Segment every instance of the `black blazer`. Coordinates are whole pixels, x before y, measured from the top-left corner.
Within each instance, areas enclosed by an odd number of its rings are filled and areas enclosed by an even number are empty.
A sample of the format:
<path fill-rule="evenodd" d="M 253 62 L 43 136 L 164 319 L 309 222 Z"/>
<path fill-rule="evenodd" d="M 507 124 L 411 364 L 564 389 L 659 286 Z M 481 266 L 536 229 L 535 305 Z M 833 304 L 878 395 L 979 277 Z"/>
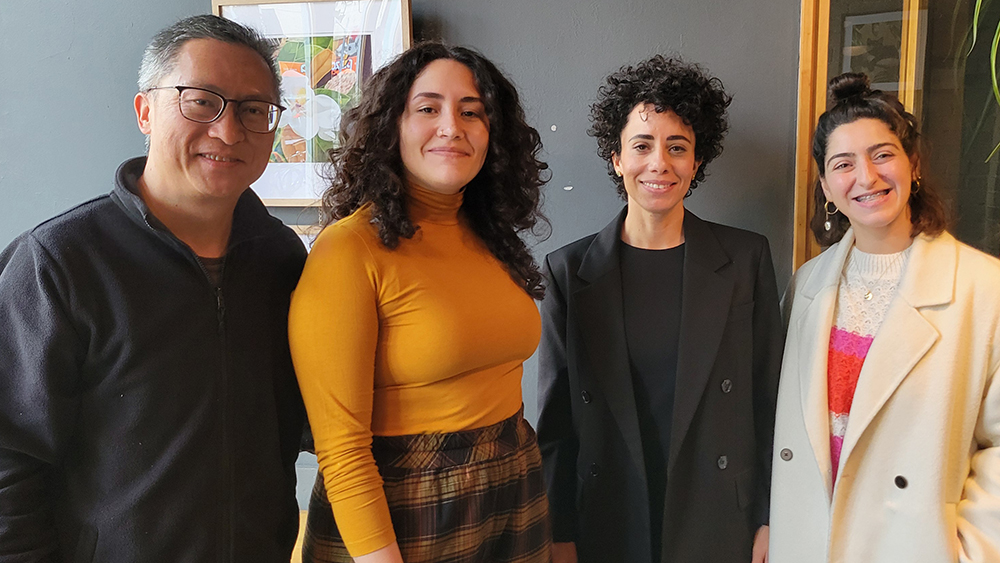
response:
<path fill-rule="evenodd" d="M 775 279 L 768 243 L 762 235 L 704 221 L 687 211 L 684 218 L 685 249 L 679 351 L 664 513 L 663 552 L 655 557 L 650 554 L 650 522 L 645 470 L 624 327 L 619 253 L 625 209 L 605 229 L 551 253 L 544 262 L 549 285 L 542 307 L 543 329 L 539 352 L 539 402 L 538 440 L 543 453 L 555 542 L 576 541 L 580 563 L 707 562 L 749 563 L 754 533 L 768 518 L 770 467 L 775 404 L 783 338 Z"/>

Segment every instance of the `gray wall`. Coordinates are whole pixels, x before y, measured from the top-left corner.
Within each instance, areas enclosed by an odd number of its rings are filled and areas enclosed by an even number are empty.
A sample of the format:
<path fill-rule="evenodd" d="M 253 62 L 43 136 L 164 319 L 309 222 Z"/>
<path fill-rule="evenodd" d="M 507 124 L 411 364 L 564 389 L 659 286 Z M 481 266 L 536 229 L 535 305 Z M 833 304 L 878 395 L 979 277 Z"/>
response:
<path fill-rule="evenodd" d="M 542 136 L 553 177 L 547 189 L 546 211 L 553 225 L 552 237 L 538 246 L 538 256 L 601 228 L 620 207 L 592 139 L 586 135 L 588 107 L 603 76 L 625 63 L 634 62 L 658 52 L 677 53 L 707 66 L 736 98 L 731 109 L 732 126 L 723 156 L 709 168 L 709 178 L 686 203 L 703 217 L 765 233 L 771 241 L 780 287 L 790 275 L 793 185 L 794 125 L 799 0 L 502 0 L 412 0 L 416 34 L 474 46 L 496 61 L 520 86 L 529 115 Z M 16 2 L 3 0 L 0 19 L 0 127 L 0 247 L 35 224 L 83 200 L 108 191 L 114 170 L 123 159 L 142 153 L 143 147 L 131 107 L 141 49 L 154 32 L 180 17 L 210 11 L 210 0 L 135 0 L 128 2 L 97 0 Z M 535 360 L 526 365 L 525 400 L 529 420 L 535 417 Z"/>
<path fill-rule="evenodd" d="M 143 137 L 137 128 L 132 106 L 137 70 L 145 44 L 157 30 L 179 18 L 210 10 L 210 0 L 133 1 L 89 0 L 38 0 L 27 2 L 0 0 L 0 69 L 0 191 L 0 246 L 4 246 L 21 232 L 79 202 L 110 190 L 114 171 L 121 161 L 144 152 Z"/>

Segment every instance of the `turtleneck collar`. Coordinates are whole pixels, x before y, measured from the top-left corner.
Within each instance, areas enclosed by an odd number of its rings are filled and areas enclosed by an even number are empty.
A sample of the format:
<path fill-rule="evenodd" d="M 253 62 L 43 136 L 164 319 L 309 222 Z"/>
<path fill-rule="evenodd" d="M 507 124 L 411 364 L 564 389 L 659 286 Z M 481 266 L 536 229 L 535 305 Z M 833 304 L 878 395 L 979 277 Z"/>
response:
<path fill-rule="evenodd" d="M 458 213 L 463 201 L 464 189 L 455 194 L 444 194 L 421 188 L 411 184 L 408 188 L 407 195 L 408 211 L 412 220 L 416 223 L 424 222 L 437 224 L 450 225 L 458 224 Z"/>

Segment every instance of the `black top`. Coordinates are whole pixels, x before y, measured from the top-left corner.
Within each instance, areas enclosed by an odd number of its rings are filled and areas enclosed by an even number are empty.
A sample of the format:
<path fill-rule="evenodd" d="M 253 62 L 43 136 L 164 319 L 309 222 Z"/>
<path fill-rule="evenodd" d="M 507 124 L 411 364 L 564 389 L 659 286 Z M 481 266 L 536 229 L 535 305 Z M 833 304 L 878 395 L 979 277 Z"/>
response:
<path fill-rule="evenodd" d="M 681 315 L 684 245 L 662 250 L 639 249 L 622 243 L 620 258 L 623 294 L 624 322 L 649 493 L 652 553 L 657 562 L 661 551 L 663 514 L 666 485 L 666 475 L 674 400 Z"/>

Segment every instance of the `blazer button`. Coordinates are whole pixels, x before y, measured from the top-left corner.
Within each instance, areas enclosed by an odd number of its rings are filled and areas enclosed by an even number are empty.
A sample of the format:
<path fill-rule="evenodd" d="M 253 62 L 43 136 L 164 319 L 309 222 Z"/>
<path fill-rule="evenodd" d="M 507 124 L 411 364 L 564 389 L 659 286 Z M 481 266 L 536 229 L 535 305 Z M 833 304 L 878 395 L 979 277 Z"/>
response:
<path fill-rule="evenodd" d="M 591 476 L 596 477 L 599 475 L 599 467 L 596 463 L 592 463 L 590 466 L 590 472 Z"/>
<path fill-rule="evenodd" d="M 588 391 L 584 390 L 581 393 L 581 397 L 584 403 L 587 404 L 591 403 L 592 398 Z"/>
<path fill-rule="evenodd" d="M 894 480 L 895 485 L 900 489 L 904 489 L 908 486 L 908 482 L 906 478 L 900 475 L 897 475 Z"/>
<path fill-rule="evenodd" d="M 793 458 L 793 454 L 791 450 L 787 448 L 785 448 L 780 451 L 780 458 L 785 461 L 789 461 Z"/>
<path fill-rule="evenodd" d="M 717 463 L 718 466 L 720 470 L 723 470 L 727 468 L 728 464 L 728 459 L 726 455 L 723 455 L 718 458 Z"/>
<path fill-rule="evenodd" d="M 727 394 L 731 392 L 732 388 L 732 381 L 729 379 L 724 379 L 721 384 L 721 388 L 722 392 Z"/>

